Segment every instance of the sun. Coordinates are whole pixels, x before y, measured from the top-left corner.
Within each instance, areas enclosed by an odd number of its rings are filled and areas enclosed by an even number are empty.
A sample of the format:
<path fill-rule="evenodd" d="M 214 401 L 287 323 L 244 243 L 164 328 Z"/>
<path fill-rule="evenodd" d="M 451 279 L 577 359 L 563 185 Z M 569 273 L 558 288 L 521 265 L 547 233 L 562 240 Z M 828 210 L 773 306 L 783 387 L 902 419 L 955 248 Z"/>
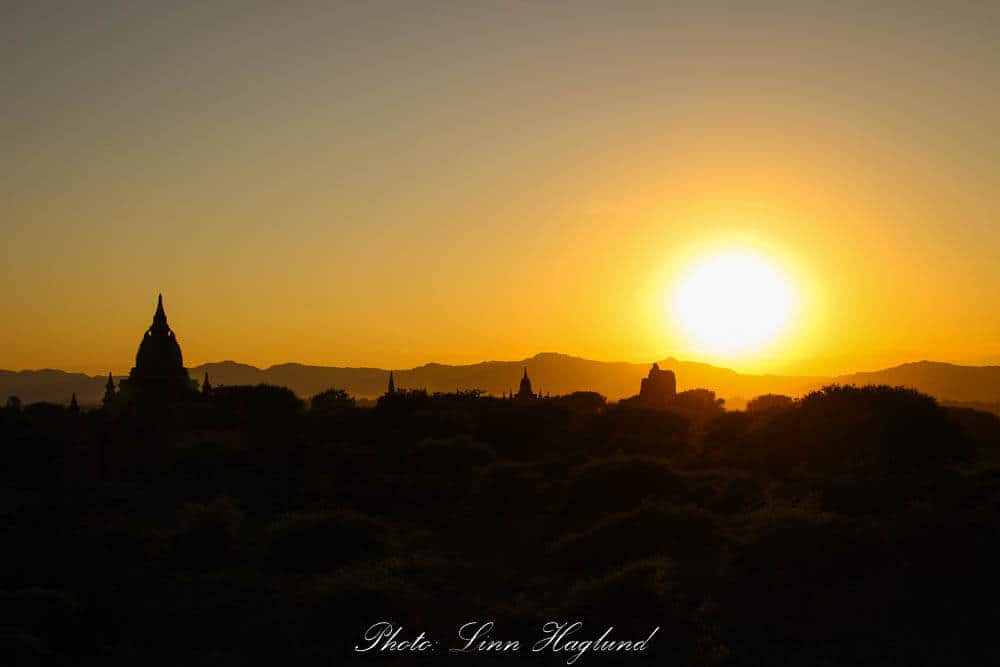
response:
<path fill-rule="evenodd" d="M 676 322 L 698 352 L 721 356 L 732 356 L 752 352 L 777 341 L 786 330 L 794 313 L 796 302 L 796 294 L 791 282 L 773 261 L 748 251 L 729 251 L 705 257 L 697 262 L 682 277 L 672 295 L 672 310 Z"/>

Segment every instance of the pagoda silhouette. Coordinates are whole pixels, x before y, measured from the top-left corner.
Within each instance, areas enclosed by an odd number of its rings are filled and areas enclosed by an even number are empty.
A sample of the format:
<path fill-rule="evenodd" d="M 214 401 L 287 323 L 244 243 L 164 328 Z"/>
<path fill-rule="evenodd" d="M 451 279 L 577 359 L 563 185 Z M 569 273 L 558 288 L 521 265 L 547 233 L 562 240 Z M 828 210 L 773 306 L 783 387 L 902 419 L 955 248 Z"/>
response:
<path fill-rule="evenodd" d="M 530 401 L 541 397 L 540 394 L 534 393 L 531 381 L 528 375 L 527 367 L 524 367 L 523 374 L 519 386 L 518 392 L 513 395 L 513 399 L 519 401 Z"/>
<path fill-rule="evenodd" d="M 183 363 L 182 351 L 175 335 L 169 326 L 163 305 L 162 293 L 160 294 L 152 323 L 143 336 L 136 355 L 135 365 L 131 370 L 128 378 L 120 383 L 120 389 L 123 395 L 135 398 L 163 400 L 182 399 L 197 391 L 197 385 L 190 377 Z"/>

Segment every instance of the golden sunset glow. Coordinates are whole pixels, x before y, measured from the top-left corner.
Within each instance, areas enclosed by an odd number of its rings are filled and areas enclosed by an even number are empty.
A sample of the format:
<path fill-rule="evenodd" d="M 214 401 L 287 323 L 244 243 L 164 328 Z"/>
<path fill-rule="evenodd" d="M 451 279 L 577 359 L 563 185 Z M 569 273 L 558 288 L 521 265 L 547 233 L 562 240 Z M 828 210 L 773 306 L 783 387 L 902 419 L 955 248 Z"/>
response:
<path fill-rule="evenodd" d="M 0 25 L 3 62 L 19 65 L 6 82 L 1 164 L 4 292 L 0 299 L 0 370 L 50 367 L 91 372 L 127 372 L 151 304 L 162 291 L 190 364 L 230 358 L 262 366 L 287 362 L 388 367 L 524 358 L 542 351 L 636 362 L 673 356 L 762 372 L 833 374 L 926 358 L 972 364 L 1000 363 L 999 246 L 1000 67 L 990 17 L 913 11 L 856 16 L 837 4 L 673 8 L 671 2 L 636 10 L 605 3 L 570 8 L 548 2 L 425 11 L 421 6 L 315 5 L 294 10 L 255 2 L 247 11 L 164 2 L 102 21 L 85 4 L 54 17 L 28 6 Z M 764 264 L 729 260 L 700 274 L 698 264 L 728 252 L 747 253 Z"/>
<path fill-rule="evenodd" d="M 730 252 L 705 258 L 692 268 L 677 287 L 672 297 L 672 306 L 678 325 L 698 350 L 717 355 L 736 355 L 757 349 L 776 340 L 786 331 L 795 307 L 795 292 L 788 280 L 770 261 L 747 252 Z"/>

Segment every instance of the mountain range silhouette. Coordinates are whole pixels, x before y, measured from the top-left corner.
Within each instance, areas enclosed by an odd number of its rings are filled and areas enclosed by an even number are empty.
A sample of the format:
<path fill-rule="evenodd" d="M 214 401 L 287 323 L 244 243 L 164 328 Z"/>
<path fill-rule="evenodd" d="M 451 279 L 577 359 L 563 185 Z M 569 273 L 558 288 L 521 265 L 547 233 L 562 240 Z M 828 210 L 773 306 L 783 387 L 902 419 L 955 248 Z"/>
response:
<path fill-rule="evenodd" d="M 704 386 L 727 400 L 729 409 L 741 409 L 748 399 L 771 392 L 797 396 L 831 383 L 860 385 L 879 384 L 911 387 L 945 402 L 968 403 L 1000 413 L 1000 366 L 964 366 L 940 362 L 920 361 L 874 371 L 831 377 L 745 374 L 708 364 L 667 358 L 656 362 L 663 368 L 675 371 L 679 391 Z M 542 353 L 526 359 L 506 361 L 488 361 L 466 365 L 426 364 L 410 369 L 393 369 L 396 385 L 402 388 L 422 388 L 432 392 L 477 388 L 496 395 L 516 390 L 524 367 L 528 369 L 537 393 L 555 395 L 580 391 L 597 391 L 613 401 L 636 394 L 649 368 L 649 363 L 603 362 L 555 353 Z M 207 363 L 189 369 L 191 377 L 201 379 L 207 373 L 214 386 L 269 384 L 288 387 L 301 397 L 309 397 L 333 386 L 358 397 L 371 399 L 383 394 L 387 385 L 390 369 L 319 366 L 289 363 L 262 368 L 230 361 Z M 46 369 L 23 371 L 0 370 L 0 397 L 15 395 L 26 403 L 40 401 L 67 403 L 74 392 L 82 405 L 99 404 L 108 377 Z"/>

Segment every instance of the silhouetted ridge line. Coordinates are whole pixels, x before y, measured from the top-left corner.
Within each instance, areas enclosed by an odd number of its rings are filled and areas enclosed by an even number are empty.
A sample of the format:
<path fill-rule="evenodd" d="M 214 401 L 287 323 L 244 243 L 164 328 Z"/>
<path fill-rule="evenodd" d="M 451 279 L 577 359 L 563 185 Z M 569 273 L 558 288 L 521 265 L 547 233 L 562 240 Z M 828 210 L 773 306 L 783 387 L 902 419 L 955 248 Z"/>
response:
<path fill-rule="evenodd" d="M 913 362 L 886 369 L 833 377 L 819 377 L 741 374 L 729 369 L 669 358 L 657 362 L 662 369 L 676 373 L 678 391 L 701 387 L 710 388 L 726 400 L 727 408 L 739 408 L 751 398 L 766 394 L 800 395 L 828 384 L 885 384 L 911 387 L 945 401 L 979 402 L 990 404 L 1000 403 L 1000 366 L 973 367 L 937 362 Z M 407 369 L 392 369 L 397 386 L 424 387 L 433 392 L 477 388 L 498 396 L 514 391 L 525 366 L 530 366 L 531 380 L 551 395 L 593 390 L 614 401 L 634 394 L 641 379 L 647 376 L 650 364 L 596 361 L 555 353 L 542 353 L 526 359 L 505 361 L 493 360 L 464 365 L 430 363 Z M 289 363 L 272 365 L 264 369 L 230 360 L 203 364 L 189 370 L 195 378 L 208 373 L 214 385 L 274 384 L 288 387 L 301 397 L 310 397 L 331 387 L 341 388 L 358 397 L 375 399 L 383 394 L 388 384 L 390 370 L 371 367 L 338 367 Z M 38 371 L 0 371 L 0 396 L 16 395 L 26 402 L 46 400 L 65 404 L 73 391 L 82 405 L 98 405 L 105 392 L 108 375 L 94 376 L 47 369 Z"/>

